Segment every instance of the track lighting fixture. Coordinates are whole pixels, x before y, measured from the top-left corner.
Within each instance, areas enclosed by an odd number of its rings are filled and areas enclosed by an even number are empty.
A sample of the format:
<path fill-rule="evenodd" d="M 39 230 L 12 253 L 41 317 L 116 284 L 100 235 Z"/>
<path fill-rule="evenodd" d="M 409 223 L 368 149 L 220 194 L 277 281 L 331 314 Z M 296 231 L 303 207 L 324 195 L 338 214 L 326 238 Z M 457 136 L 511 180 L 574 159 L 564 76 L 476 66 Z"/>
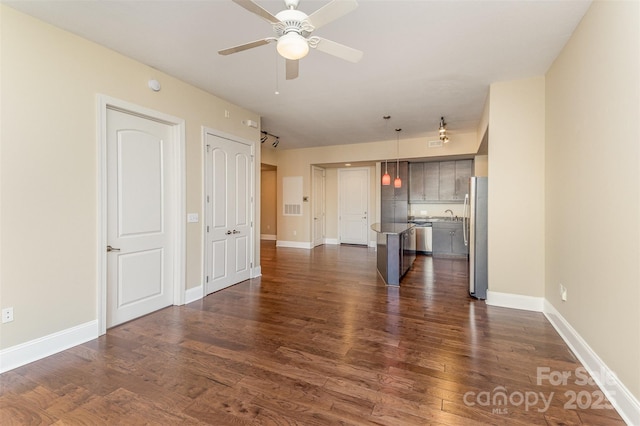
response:
<path fill-rule="evenodd" d="M 446 124 L 444 120 L 444 117 L 441 117 L 439 125 L 439 138 L 442 142 L 447 143 L 449 142 L 449 137 L 448 139 L 447 133 Z"/>
<path fill-rule="evenodd" d="M 269 138 L 270 137 L 274 139 L 272 143 L 272 145 L 275 149 L 277 147 L 280 141 L 279 140 L 279 136 L 274 135 L 266 131 L 262 130 L 261 131 L 262 135 L 260 139 L 261 143 L 262 143 L 266 142 Z"/>

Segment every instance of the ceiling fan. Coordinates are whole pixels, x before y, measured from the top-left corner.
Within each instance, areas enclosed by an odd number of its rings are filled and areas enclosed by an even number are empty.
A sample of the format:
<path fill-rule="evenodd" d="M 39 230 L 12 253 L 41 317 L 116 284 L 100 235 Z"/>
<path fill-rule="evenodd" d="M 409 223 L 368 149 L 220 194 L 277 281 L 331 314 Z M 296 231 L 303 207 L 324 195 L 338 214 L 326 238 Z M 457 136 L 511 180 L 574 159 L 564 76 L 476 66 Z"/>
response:
<path fill-rule="evenodd" d="M 271 23 L 277 37 L 269 37 L 218 51 L 222 55 L 228 55 L 271 43 L 276 41 L 278 53 L 286 59 L 286 80 L 296 79 L 299 73 L 299 60 L 308 54 L 310 47 L 323 52 L 354 63 L 358 62 L 363 57 L 363 52 L 323 38 L 311 35 L 313 31 L 341 17 L 356 8 L 358 4 L 356 0 L 333 0 L 310 15 L 296 9 L 300 0 L 284 0 L 287 9 L 281 11 L 274 16 L 252 0 L 232 0 L 237 4 Z"/>

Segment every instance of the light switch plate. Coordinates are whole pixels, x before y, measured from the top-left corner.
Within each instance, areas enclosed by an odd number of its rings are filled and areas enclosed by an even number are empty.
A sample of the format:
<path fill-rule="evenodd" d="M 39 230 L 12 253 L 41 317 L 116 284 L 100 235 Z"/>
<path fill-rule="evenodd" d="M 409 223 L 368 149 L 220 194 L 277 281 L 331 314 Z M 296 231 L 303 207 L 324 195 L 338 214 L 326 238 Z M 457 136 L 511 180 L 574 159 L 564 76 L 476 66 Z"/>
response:
<path fill-rule="evenodd" d="M 188 213 L 187 216 L 187 222 L 190 223 L 195 223 L 199 222 L 199 217 L 198 213 Z"/>

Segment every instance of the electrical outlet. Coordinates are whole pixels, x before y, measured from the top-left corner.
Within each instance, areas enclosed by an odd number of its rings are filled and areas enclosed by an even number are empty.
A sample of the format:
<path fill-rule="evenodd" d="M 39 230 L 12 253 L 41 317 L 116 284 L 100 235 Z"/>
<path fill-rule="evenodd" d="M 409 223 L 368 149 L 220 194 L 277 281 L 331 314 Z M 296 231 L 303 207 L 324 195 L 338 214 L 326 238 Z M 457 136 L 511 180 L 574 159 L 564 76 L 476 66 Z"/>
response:
<path fill-rule="evenodd" d="M 566 287 L 564 287 L 561 283 L 560 286 L 560 290 L 561 300 L 563 301 L 567 301 L 567 291 Z"/>
<path fill-rule="evenodd" d="M 225 110 L 224 115 L 224 117 L 228 119 L 229 117 L 230 119 L 230 114 L 229 110 Z"/>
<path fill-rule="evenodd" d="M 13 313 L 13 307 L 8 307 L 10 308 L 6 308 L 2 309 L 2 323 L 12 322 L 14 320 Z"/>
<path fill-rule="evenodd" d="M 297 235 L 297 231 L 295 229 L 293 232 L 294 237 L 295 236 Z"/>

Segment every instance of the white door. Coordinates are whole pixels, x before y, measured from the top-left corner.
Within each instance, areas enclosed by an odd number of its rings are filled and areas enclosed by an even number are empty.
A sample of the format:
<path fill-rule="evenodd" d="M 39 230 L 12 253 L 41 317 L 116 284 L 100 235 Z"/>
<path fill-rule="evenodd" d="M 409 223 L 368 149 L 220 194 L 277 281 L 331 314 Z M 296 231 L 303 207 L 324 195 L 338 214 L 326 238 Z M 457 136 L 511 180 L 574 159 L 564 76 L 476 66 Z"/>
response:
<path fill-rule="evenodd" d="M 339 203 L 340 209 L 339 213 L 340 239 L 340 243 L 367 245 L 369 232 L 368 221 L 369 191 L 369 168 L 350 168 L 348 169 L 339 169 L 338 173 L 339 189 Z"/>
<path fill-rule="evenodd" d="M 250 278 L 250 262 L 252 225 L 251 220 L 252 204 L 251 200 L 252 164 L 251 146 L 206 132 L 205 144 L 207 149 L 206 192 L 206 227 L 205 231 L 206 273 L 205 281 L 207 294 L 211 293 Z"/>
<path fill-rule="evenodd" d="M 324 238 L 325 234 L 324 230 L 325 224 L 325 170 L 317 167 L 313 167 L 313 192 L 312 196 L 313 212 L 313 247 L 324 244 Z"/>
<path fill-rule="evenodd" d="M 173 304 L 173 258 L 174 254 L 172 204 L 175 200 L 175 194 L 171 184 L 173 175 L 172 164 L 175 140 L 170 125 L 107 108 L 107 245 L 107 305 L 106 326 L 111 327 Z"/>

